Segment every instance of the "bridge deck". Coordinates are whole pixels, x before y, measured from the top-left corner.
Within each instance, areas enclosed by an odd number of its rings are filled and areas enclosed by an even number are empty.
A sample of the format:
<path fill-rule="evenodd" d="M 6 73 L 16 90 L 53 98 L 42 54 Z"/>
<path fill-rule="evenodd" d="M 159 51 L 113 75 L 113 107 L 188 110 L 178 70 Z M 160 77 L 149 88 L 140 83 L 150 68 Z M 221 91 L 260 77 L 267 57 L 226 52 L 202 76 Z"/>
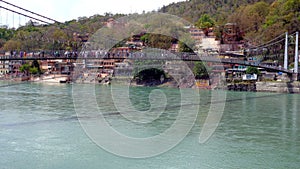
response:
<path fill-rule="evenodd" d="M 24 58 L 16 57 L 0 57 L 0 61 L 21 60 L 55 60 L 60 59 L 67 60 L 88 60 L 107 59 L 122 60 L 126 59 L 135 60 L 163 60 L 170 61 L 174 60 L 189 61 L 197 61 L 210 62 L 214 62 L 228 64 L 236 64 L 248 66 L 258 67 L 266 69 L 290 74 L 294 72 L 291 70 L 285 69 L 282 67 L 272 66 L 263 64 L 258 61 L 246 61 L 241 59 L 231 58 L 219 58 L 219 55 L 215 54 L 210 54 L 212 55 L 207 54 L 201 55 L 190 55 L 182 54 L 178 56 L 179 55 L 167 55 L 163 56 L 159 55 L 152 55 L 154 56 L 148 55 L 144 55 L 140 54 L 138 55 L 131 55 L 127 57 L 119 57 L 121 56 L 113 57 L 102 56 L 96 57 L 95 56 L 89 57 L 85 57 L 81 56 L 77 57 L 65 57 L 67 56 L 59 57 L 52 56 L 40 57 L 22 57 Z"/>

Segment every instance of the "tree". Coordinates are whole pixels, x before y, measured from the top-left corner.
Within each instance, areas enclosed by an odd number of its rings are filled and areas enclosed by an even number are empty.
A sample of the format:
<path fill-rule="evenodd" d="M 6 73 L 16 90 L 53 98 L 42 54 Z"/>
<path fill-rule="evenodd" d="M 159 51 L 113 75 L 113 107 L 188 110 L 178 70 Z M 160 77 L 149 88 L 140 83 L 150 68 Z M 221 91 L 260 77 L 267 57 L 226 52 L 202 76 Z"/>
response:
<path fill-rule="evenodd" d="M 207 66 L 204 66 L 206 65 L 202 62 L 195 62 L 193 70 L 194 75 L 196 79 L 205 79 L 209 78 L 209 73 L 208 73 L 209 71 Z"/>
<path fill-rule="evenodd" d="M 284 0 L 277 1 L 273 2 L 270 7 L 270 11 L 268 15 L 266 16 L 265 23 L 263 26 L 263 28 L 268 31 L 265 31 L 264 37 L 268 37 L 264 40 L 269 40 L 274 38 L 282 33 L 287 32 L 285 31 L 292 32 L 299 31 L 300 29 L 300 0 L 288 0 L 282 1 Z"/>
<path fill-rule="evenodd" d="M 39 72 L 38 68 L 36 67 L 30 67 L 29 69 L 29 73 L 33 75 L 40 73 Z"/>
<path fill-rule="evenodd" d="M 179 52 L 194 52 L 195 48 L 195 40 L 193 39 L 189 36 L 183 36 L 178 43 L 179 45 Z"/>
<path fill-rule="evenodd" d="M 10 40 L 13 36 L 15 32 L 15 30 L 14 29 L 0 28 L 0 39 L 5 40 L 3 41 L 7 41 Z"/>
<path fill-rule="evenodd" d="M 237 24 L 242 31 L 246 31 L 246 33 L 257 32 L 258 32 L 260 27 L 261 27 L 264 22 L 266 17 L 269 13 L 269 10 L 270 8 L 268 3 L 262 1 L 251 5 L 243 6 L 239 7 L 235 12 L 228 17 L 228 22 L 232 22 Z M 254 35 L 250 35 L 249 39 L 250 38 Z"/>
<path fill-rule="evenodd" d="M 26 63 L 21 66 L 20 66 L 19 70 L 23 73 L 28 74 L 26 75 L 30 74 L 34 75 L 37 74 L 41 73 L 41 72 L 38 61 L 36 60 L 34 60 L 31 64 L 31 65 L 28 63 Z"/>
<path fill-rule="evenodd" d="M 179 41 L 179 52 L 193 52 L 193 48 L 192 50 L 186 43 Z"/>
<path fill-rule="evenodd" d="M 258 74 L 259 76 L 260 72 L 258 69 L 259 68 L 253 67 L 249 66 L 251 67 L 247 67 L 246 72 L 246 74 Z"/>
<path fill-rule="evenodd" d="M 35 70 L 32 69 L 33 72 L 32 73 L 29 69 L 29 71 L 31 74 L 35 74 L 39 73 L 40 75 L 41 72 L 40 65 L 38 61 L 36 60 L 34 60 L 31 65 L 31 68 L 34 68 Z"/>
<path fill-rule="evenodd" d="M 4 44 L 3 49 L 7 51 L 20 50 L 22 46 L 20 45 L 22 45 L 21 41 L 17 40 L 12 40 L 12 39 L 8 41 Z"/>
<path fill-rule="evenodd" d="M 20 66 L 19 70 L 23 73 L 28 74 L 29 73 L 30 65 L 27 63 L 23 64 L 22 66 Z"/>
<path fill-rule="evenodd" d="M 206 35 L 208 35 L 208 32 L 209 28 L 213 27 L 215 25 L 215 21 L 207 14 L 203 14 L 196 23 L 195 25 L 201 29 L 203 29 Z"/>
<path fill-rule="evenodd" d="M 174 38 L 166 35 L 160 34 L 146 34 L 142 36 L 141 39 L 148 47 L 164 49 L 169 49 L 171 47 L 172 43 L 174 40 Z"/>

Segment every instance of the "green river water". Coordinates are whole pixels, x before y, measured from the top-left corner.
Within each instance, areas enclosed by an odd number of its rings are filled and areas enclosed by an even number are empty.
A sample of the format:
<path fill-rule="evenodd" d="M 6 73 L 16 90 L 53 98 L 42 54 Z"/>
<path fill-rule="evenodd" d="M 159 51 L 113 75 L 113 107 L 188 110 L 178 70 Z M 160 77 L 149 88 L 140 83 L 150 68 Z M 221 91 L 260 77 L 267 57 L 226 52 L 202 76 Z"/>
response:
<path fill-rule="evenodd" d="M 0 82 L 0 169 L 7 169 L 128 169 L 180 169 L 217 168 L 234 169 L 247 168 L 251 169 L 256 168 L 300 168 L 300 95 L 296 94 L 263 93 L 243 92 L 226 92 L 226 100 L 219 100 L 225 104 L 221 120 L 218 122 L 218 126 L 209 139 L 204 143 L 199 143 L 199 136 L 208 115 L 209 108 L 215 104 L 212 100 L 212 91 L 203 90 L 199 92 L 200 102 L 190 103 L 181 99 L 181 93 L 180 89 L 166 88 L 130 87 L 129 92 L 130 102 L 136 110 L 144 111 L 150 109 L 149 94 L 154 91 L 160 92 L 152 98 L 163 95 L 167 101 L 165 107 L 156 109 L 163 111 L 155 120 L 145 123 L 134 122 L 123 117 L 114 104 L 126 105 L 111 99 L 111 86 L 77 85 L 76 90 L 71 84 L 50 84 L 26 83 L 15 85 L 7 85 L 9 82 Z M 96 90 L 91 96 L 96 97 L 98 108 L 103 114 L 110 127 L 127 136 L 138 138 L 152 137 L 162 133 L 172 126 L 178 115 L 180 107 L 184 110 L 188 107 L 199 106 L 197 117 L 191 129 L 184 138 L 172 149 L 148 158 L 135 158 L 123 157 L 106 150 L 89 137 L 79 122 L 81 118 L 86 122 L 96 122 L 98 117 L 94 114 L 94 107 L 89 107 L 90 98 L 83 94 L 80 101 L 85 107 L 86 114 L 77 114 L 74 107 L 79 106 L 74 101 L 74 92 L 80 97 L 80 90 L 91 88 Z M 126 94 L 123 90 L 124 86 L 114 86 L 114 90 L 118 92 L 119 97 Z M 183 89 L 189 93 L 196 93 L 196 89 Z M 109 142 L 112 138 L 104 134 L 104 139 Z M 116 147 L 125 143 L 120 140 L 119 144 L 111 144 Z M 156 147 L 144 147 L 152 150 Z M 191 101 L 199 98 L 193 98 L 191 94 Z M 176 134 L 180 134 L 181 130 L 177 130 Z M 133 144 L 132 151 L 136 148 Z M 186 123 L 192 122 L 186 119 Z M 97 123 L 88 123 L 92 125 Z"/>

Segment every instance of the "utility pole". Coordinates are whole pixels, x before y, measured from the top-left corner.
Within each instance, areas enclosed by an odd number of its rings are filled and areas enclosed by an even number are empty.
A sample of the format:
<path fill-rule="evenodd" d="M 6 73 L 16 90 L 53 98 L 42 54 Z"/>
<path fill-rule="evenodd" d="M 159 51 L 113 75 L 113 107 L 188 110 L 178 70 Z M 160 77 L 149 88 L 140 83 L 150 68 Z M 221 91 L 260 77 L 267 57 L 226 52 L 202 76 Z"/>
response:
<path fill-rule="evenodd" d="M 284 69 L 288 69 L 288 32 L 286 32 L 285 46 L 284 57 Z"/>
<path fill-rule="evenodd" d="M 299 53 L 297 52 L 299 52 L 298 48 L 299 42 L 298 44 L 299 36 L 299 32 L 296 32 L 296 36 L 295 49 L 295 56 L 294 69 L 294 73 L 298 73 L 298 67 L 299 57 Z"/>

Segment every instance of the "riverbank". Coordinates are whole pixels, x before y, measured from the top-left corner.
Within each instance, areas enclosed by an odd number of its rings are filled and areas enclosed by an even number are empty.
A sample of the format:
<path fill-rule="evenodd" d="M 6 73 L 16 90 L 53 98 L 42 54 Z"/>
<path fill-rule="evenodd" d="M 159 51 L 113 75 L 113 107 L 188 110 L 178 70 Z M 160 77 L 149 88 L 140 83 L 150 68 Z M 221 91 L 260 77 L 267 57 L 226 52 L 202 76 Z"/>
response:
<path fill-rule="evenodd" d="M 113 77 L 108 79 L 105 83 L 99 82 L 100 83 L 94 81 L 93 83 L 101 85 L 106 84 L 104 85 L 111 84 L 125 85 L 136 86 L 145 86 L 143 87 L 152 86 L 162 87 L 179 88 L 188 88 L 211 89 L 222 89 L 231 91 L 235 91 L 258 92 L 267 92 L 288 93 L 300 93 L 300 82 L 298 81 L 291 82 L 275 81 L 267 81 L 253 82 L 231 83 L 224 84 L 217 87 L 213 85 L 200 86 L 200 87 L 195 84 L 187 86 L 188 85 L 178 85 L 176 81 L 171 79 L 166 80 L 160 83 L 143 83 L 139 84 L 137 83 L 129 77 Z M 68 76 L 59 76 L 49 76 L 32 79 L 31 80 L 27 79 L 13 78 L 15 79 L 0 79 L 0 80 L 5 81 L 26 81 L 42 83 L 61 83 L 68 82 L 69 78 Z M 84 81 L 79 83 L 86 83 Z"/>
<path fill-rule="evenodd" d="M 234 84 L 236 83 L 231 84 L 227 84 L 227 89 L 231 91 L 242 91 L 255 92 L 257 91 L 256 87 L 256 83 L 255 82 L 252 82 L 248 83 L 240 83 Z"/>
<path fill-rule="evenodd" d="M 259 92 L 271 92 L 288 93 L 300 93 L 300 83 L 299 81 L 295 81 L 293 82 L 256 82 L 256 90 Z"/>
<path fill-rule="evenodd" d="M 232 83 L 225 84 L 223 85 L 219 85 L 217 88 L 212 85 L 200 87 L 199 86 L 198 88 L 196 84 L 190 87 L 190 88 L 211 89 L 223 89 L 231 91 L 236 91 L 257 92 L 267 92 L 288 93 L 300 93 L 300 82 L 296 81 L 292 82 L 274 81 L 263 81 L 257 82 L 253 81 L 252 82 Z M 128 78 L 122 77 L 124 78 L 113 78 L 112 80 L 112 84 L 119 84 L 135 86 L 152 86 L 154 85 L 146 84 L 142 84 L 144 85 L 137 84 L 129 78 Z M 155 86 L 162 87 L 166 87 L 179 88 L 182 86 L 178 86 L 174 80 L 168 80 L 163 83 L 155 85 Z"/>

